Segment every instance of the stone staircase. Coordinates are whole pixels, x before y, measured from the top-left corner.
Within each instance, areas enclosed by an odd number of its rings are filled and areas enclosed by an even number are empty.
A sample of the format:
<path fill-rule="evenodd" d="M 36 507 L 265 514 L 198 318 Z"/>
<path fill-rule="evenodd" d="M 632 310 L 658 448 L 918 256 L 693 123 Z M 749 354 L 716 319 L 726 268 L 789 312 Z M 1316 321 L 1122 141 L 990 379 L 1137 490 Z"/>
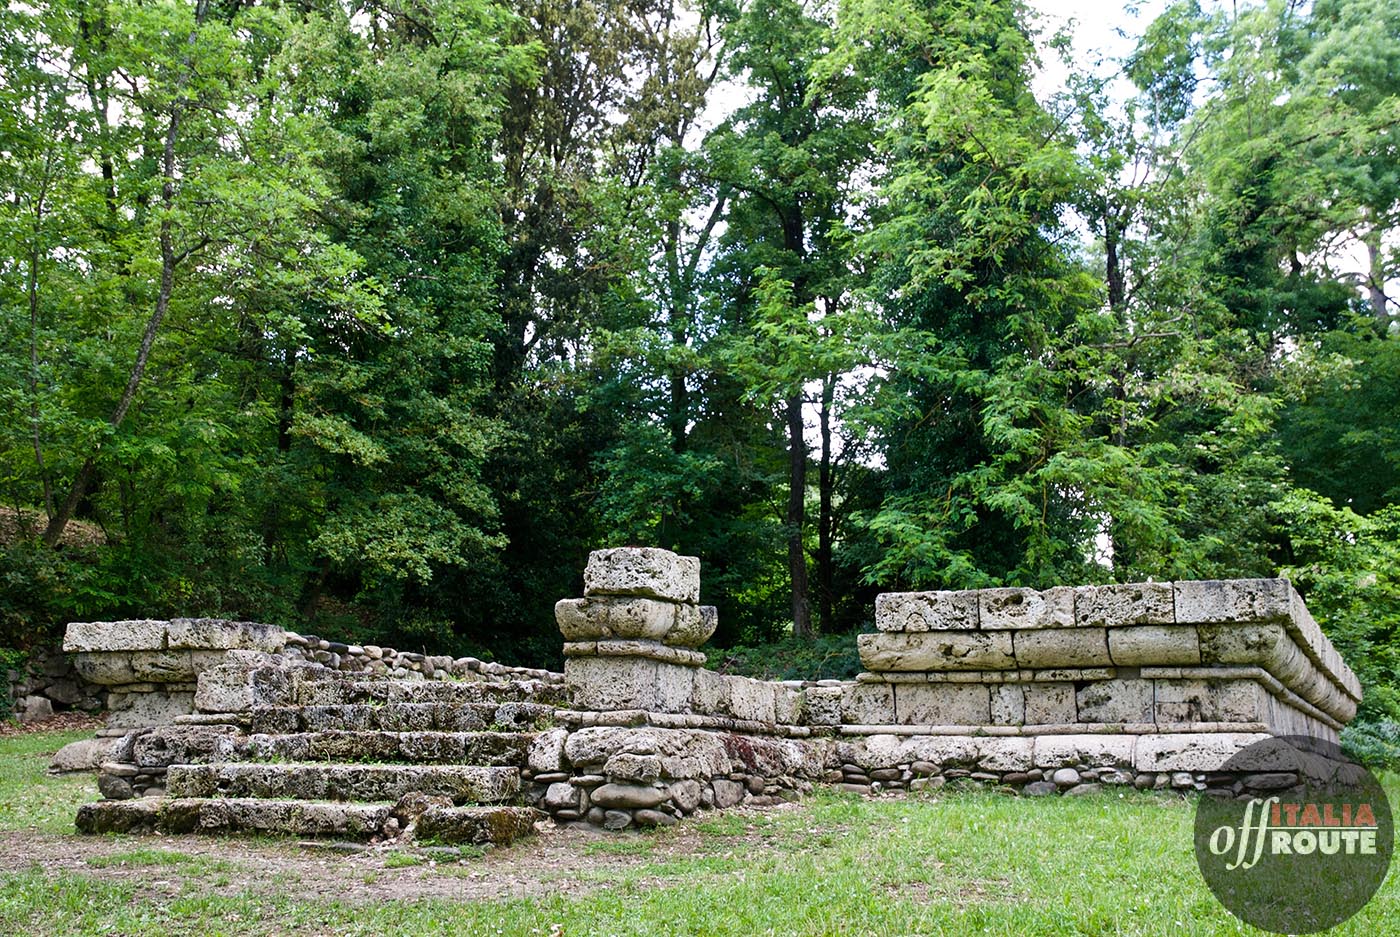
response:
<path fill-rule="evenodd" d="M 553 725 L 556 708 L 567 702 L 562 680 L 508 677 L 461 680 L 409 680 L 370 674 L 349 674 L 268 654 L 236 652 L 229 662 L 202 675 L 194 714 L 178 717 L 173 725 L 129 734 L 115 749 L 117 760 L 104 765 L 100 782 L 107 800 L 82 806 L 76 824 L 81 832 L 254 833 L 378 841 L 401 839 L 504 845 L 533 831 L 544 786 L 534 783 L 528 766 L 530 747 Z"/>

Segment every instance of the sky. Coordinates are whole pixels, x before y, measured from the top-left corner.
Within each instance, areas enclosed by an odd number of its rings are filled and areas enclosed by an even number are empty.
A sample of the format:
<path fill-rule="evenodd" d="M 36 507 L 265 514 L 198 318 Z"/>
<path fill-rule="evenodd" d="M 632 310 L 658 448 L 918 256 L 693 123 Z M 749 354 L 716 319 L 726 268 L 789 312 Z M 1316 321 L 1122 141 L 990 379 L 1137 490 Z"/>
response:
<path fill-rule="evenodd" d="M 1099 3 L 1094 0 L 1027 0 L 1028 5 L 1042 17 L 1041 26 L 1042 70 L 1034 84 L 1037 96 L 1042 100 L 1063 86 L 1067 71 L 1056 52 L 1043 47 L 1047 38 L 1066 26 L 1072 27 L 1075 60 L 1082 65 L 1102 58 L 1120 58 L 1129 53 L 1148 24 L 1169 5 L 1167 0 L 1145 0 L 1132 4 Z M 1130 89 L 1125 85 L 1118 89 L 1119 97 L 1125 97 Z"/>

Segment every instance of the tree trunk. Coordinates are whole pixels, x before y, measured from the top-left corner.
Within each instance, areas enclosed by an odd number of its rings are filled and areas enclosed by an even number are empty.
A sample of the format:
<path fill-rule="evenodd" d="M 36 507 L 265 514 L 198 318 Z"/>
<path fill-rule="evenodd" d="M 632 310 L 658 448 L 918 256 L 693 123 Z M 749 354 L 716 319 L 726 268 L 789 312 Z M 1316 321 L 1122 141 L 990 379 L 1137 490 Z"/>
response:
<path fill-rule="evenodd" d="M 180 128 L 182 108 L 178 92 L 174 97 L 163 146 L 161 198 L 163 211 L 159 227 L 159 244 L 161 259 L 161 273 L 156 305 L 144 332 L 127 384 L 108 422 L 113 431 L 122 424 L 133 402 L 144 375 L 157 334 L 169 308 L 175 269 L 180 261 L 175 252 L 173 227 L 170 212 L 175 198 L 175 147 Z M 78 505 L 86 494 L 95 472 L 97 452 L 87 457 L 77 474 L 67 497 L 57 512 L 51 517 L 42 538 L 45 545 L 52 547 L 59 542 Z M 197 38 L 197 30 L 208 8 L 207 0 L 200 0 L 196 8 L 196 30 L 190 33 L 186 42 L 192 46 Z M 177 93 L 188 80 L 191 64 L 187 58 L 181 81 L 177 85 Z M 100 441 L 95 445 L 99 451 L 102 445 Z"/>
<path fill-rule="evenodd" d="M 1367 282 L 1369 302 L 1374 316 L 1383 326 L 1388 325 L 1391 318 L 1388 306 L 1388 301 L 1384 291 L 1386 282 L 1382 237 L 1382 232 L 1379 227 L 1374 227 L 1365 238 L 1368 256 L 1368 269 Z"/>
<path fill-rule="evenodd" d="M 788 534 L 788 555 L 792 592 L 793 636 L 808 637 L 812 633 L 809 607 L 806 556 L 804 545 L 806 468 L 808 455 L 803 432 L 802 396 L 800 392 L 789 397 L 786 404 L 790 450 L 789 455 L 789 479 L 790 487 L 786 519 Z"/>
<path fill-rule="evenodd" d="M 819 502 L 817 563 L 817 590 L 819 605 L 819 628 L 824 633 L 831 633 L 834 629 L 834 572 L 833 551 L 834 529 L 833 502 L 834 475 L 832 461 L 831 413 L 837 375 L 833 374 L 824 375 L 820 411 L 821 447 L 819 469 Z"/>

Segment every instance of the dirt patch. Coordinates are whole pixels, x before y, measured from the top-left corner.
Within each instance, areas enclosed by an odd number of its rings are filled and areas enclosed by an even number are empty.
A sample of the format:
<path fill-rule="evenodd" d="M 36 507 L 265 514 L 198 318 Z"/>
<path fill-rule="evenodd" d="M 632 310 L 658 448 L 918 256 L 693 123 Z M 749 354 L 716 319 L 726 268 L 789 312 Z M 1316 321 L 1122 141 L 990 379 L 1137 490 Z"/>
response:
<path fill-rule="evenodd" d="M 8 737 L 32 734 L 86 730 L 95 730 L 103 728 L 105 724 L 101 717 L 91 714 L 75 712 L 63 712 L 39 721 L 23 724 L 10 720 L 0 721 L 0 737 Z"/>
<path fill-rule="evenodd" d="M 619 875 L 717 847 L 743 854 L 748 838 L 756 846 L 765 839 L 757 830 L 709 839 L 691 823 L 651 833 L 610 834 L 579 827 L 555 827 L 547 823 L 536 836 L 515 845 L 460 860 L 436 850 L 378 846 L 356 851 L 346 844 L 285 842 L 233 837 L 149 836 L 90 837 L 23 832 L 0 832 L 0 872 L 19 872 L 39 868 L 49 875 L 68 873 L 132 885 L 139 896 L 156 897 L 196 894 L 232 895 L 245 892 L 272 895 L 288 893 L 288 889 L 354 904 L 390 900 L 447 899 L 457 901 L 546 896 L 580 896 L 609 886 Z M 666 884 L 665 874 L 646 877 L 651 884 Z M 401 865 L 411 857 L 419 864 Z"/>
<path fill-rule="evenodd" d="M 0 544 L 7 545 L 23 540 L 35 539 L 43 532 L 48 522 L 47 515 L 36 509 L 20 508 L 17 513 L 13 507 L 0 511 Z M 59 541 L 60 545 L 71 547 L 84 547 L 101 546 L 107 543 L 106 534 L 99 525 L 91 522 L 73 519 L 68 522 Z"/>

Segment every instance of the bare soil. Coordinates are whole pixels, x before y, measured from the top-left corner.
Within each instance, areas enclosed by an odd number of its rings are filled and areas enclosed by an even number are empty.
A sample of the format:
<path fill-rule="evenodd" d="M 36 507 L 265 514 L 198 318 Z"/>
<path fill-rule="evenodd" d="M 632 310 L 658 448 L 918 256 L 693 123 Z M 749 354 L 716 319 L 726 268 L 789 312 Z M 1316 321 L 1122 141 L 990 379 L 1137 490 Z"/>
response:
<path fill-rule="evenodd" d="M 546 821 L 535 836 L 509 847 L 490 850 L 484 856 L 445 860 L 433 850 L 387 844 L 357 850 L 348 844 L 221 837 L 152 835 L 110 837 L 0 831 L 0 873 L 39 868 L 51 875 L 66 872 L 133 885 L 142 898 L 184 895 L 286 894 L 290 890 L 350 903 L 432 899 L 469 900 L 542 896 L 578 896 L 607 887 L 621 873 L 714 849 L 717 844 L 688 823 L 653 833 L 603 833 L 580 827 L 557 827 Z M 740 854 L 766 842 L 756 831 L 723 839 L 722 849 Z M 172 862 L 151 861 L 152 850 L 170 851 L 191 858 Z M 421 864 L 398 868 L 385 864 L 407 854 L 420 858 Z M 663 875 L 645 878 L 638 884 L 668 884 L 671 880 Z M 635 853 L 626 851 L 629 841 L 639 846 Z"/>

